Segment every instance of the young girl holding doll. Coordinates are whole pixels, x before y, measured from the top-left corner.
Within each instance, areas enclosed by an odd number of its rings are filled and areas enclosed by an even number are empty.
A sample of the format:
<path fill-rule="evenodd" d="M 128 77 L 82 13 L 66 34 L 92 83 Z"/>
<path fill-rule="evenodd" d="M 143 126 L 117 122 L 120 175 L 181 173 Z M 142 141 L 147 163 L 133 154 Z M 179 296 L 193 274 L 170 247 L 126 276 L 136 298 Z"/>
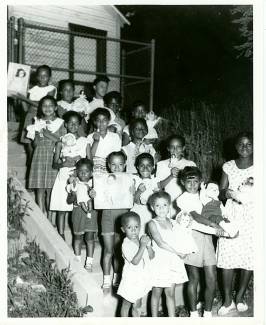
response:
<path fill-rule="evenodd" d="M 101 226 L 104 246 L 103 255 L 103 283 L 102 288 L 107 290 L 111 288 L 111 282 L 116 287 L 119 283 L 121 270 L 120 269 L 121 264 L 119 260 L 119 255 L 118 246 L 121 240 L 120 235 L 121 220 L 120 219 L 121 216 L 129 210 L 127 209 L 106 209 L 102 211 L 102 215 Z M 107 160 L 108 170 L 112 173 L 120 173 L 125 171 L 126 159 L 125 155 L 122 151 L 113 152 L 107 156 Z M 112 259 L 113 261 L 113 281 L 111 281 L 111 271 Z"/>
<path fill-rule="evenodd" d="M 197 166 L 194 162 L 184 158 L 185 146 L 185 140 L 182 136 L 178 135 L 173 135 L 168 138 L 167 143 L 167 150 L 169 154 L 170 158 L 158 162 L 156 170 L 156 176 L 160 182 L 160 186 L 171 196 L 171 210 L 170 212 L 172 216 L 176 215 L 177 211 L 175 201 L 180 194 L 182 194 L 182 189 L 178 182 L 178 178 L 179 172 L 187 166 Z"/>
<path fill-rule="evenodd" d="M 140 215 L 141 221 L 140 236 L 146 232 L 146 226 L 148 222 L 152 219 L 152 215 L 151 211 L 148 206 L 148 202 L 149 198 L 154 192 L 159 190 L 158 180 L 152 175 L 154 170 L 154 160 L 152 156 L 148 153 L 143 153 L 136 157 L 136 167 L 138 171 L 138 176 L 134 176 L 135 182 L 135 186 L 136 190 L 134 200 L 134 205 L 131 210 Z"/>
<path fill-rule="evenodd" d="M 197 290 L 200 278 L 200 268 L 203 268 L 206 280 L 205 295 L 204 310 L 203 317 L 212 317 L 212 307 L 216 285 L 216 260 L 214 248 L 211 235 L 194 230 L 192 230 L 192 234 L 198 248 L 198 252 L 188 255 L 184 260 L 188 272 L 189 282 L 187 287 L 189 308 L 190 310 L 190 317 L 200 317 L 196 308 L 197 302 Z M 183 211 L 190 213 L 194 220 L 198 222 L 217 229 L 219 235 L 224 233 L 220 226 L 201 216 L 202 206 L 199 194 L 200 185 L 202 176 L 200 170 L 196 167 L 186 166 L 181 172 L 180 178 L 185 192 L 179 196 L 176 201 L 178 208 Z"/>
<path fill-rule="evenodd" d="M 140 317 L 140 310 L 142 299 L 152 288 L 150 278 L 150 260 L 154 258 L 154 252 L 151 246 L 151 240 L 146 234 L 139 237 L 140 229 L 140 216 L 133 212 L 128 212 L 123 214 L 121 220 L 122 230 L 126 237 L 125 238 L 122 245 L 122 254 L 125 262 L 123 268 L 122 279 L 117 292 L 123 299 L 121 310 L 121 317 L 129 317 L 130 308 L 132 307 L 132 317 Z"/>
<path fill-rule="evenodd" d="M 127 157 L 127 162 L 126 171 L 129 173 L 137 173 L 137 170 L 135 165 L 136 157 L 140 154 L 145 152 L 151 154 L 154 159 L 157 159 L 156 152 L 152 144 L 147 144 L 144 139 L 148 132 L 148 127 L 146 122 L 145 119 L 141 118 L 137 118 L 130 123 L 130 132 L 132 141 L 125 146 L 122 147 L 122 149 L 125 153 Z"/>
<path fill-rule="evenodd" d="M 223 166 L 223 172 L 220 184 L 221 198 L 227 200 L 225 207 L 227 219 L 232 222 L 236 222 L 239 228 L 239 236 L 234 238 L 219 238 L 217 248 L 217 266 L 222 268 L 222 273 L 224 300 L 223 304 L 218 311 L 218 315 L 223 316 L 229 313 L 231 310 L 236 308 L 239 312 L 243 312 L 247 310 L 248 306 L 244 299 L 244 296 L 250 280 L 254 266 L 254 249 L 255 231 L 254 227 L 255 223 L 254 202 L 251 194 L 251 200 L 240 202 L 237 193 L 242 184 L 246 183 L 248 179 L 253 178 L 254 173 L 253 158 L 253 134 L 248 132 L 243 132 L 238 135 L 236 139 L 235 145 L 238 156 L 235 160 L 228 161 Z M 240 269 L 240 279 L 234 302 L 232 296 L 232 285 L 235 269 Z"/>
<path fill-rule="evenodd" d="M 90 116 L 93 123 L 94 128 L 94 132 L 88 135 L 87 139 L 89 146 L 89 158 L 93 159 L 94 167 L 94 172 L 105 173 L 107 172 L 106 158 L 111 152 L 116 151 L 120 151 L 121 147 L 121 140 L 118 134 L 109 131 L 108 126 L 111 118 L 110 113 L 107 109 L 103 108 L 97 108 Z"/>
<path fill-rule="evenodd" d="M 162 190 L 151 195 L 149 200 L 150 206 L 155 216 L 148 224 L 148 229 L 152 239 L 152 246 L 155 252 L 155 256 L 151 264 L 152 271 L 151 272 L 152 285 L 153 285 L 151 301 L 151 309 L 153 318 L 158 316 L 159 304 L 163 289 L 166 296 L 166 303 L 169 317 L 175 317 L 175 285 L 183 283 L 188 280 L 183 260 L 184 255 L 175 249 L 174 245 L 175 239 L 175 234 L 173 230 L 173 225 L 169 216 L 169 212 L 171 200 L 170 195 Z"/>
<path fill-rule="evenodd" d="M 57 170 L 52 168 L 54 149 L 56 143 L 61 136 L 65 134 L 64 121 L 56 116 L 56 100 L 51 96 L 45 96 L 40 100 L 37 113 L 37 117 L 34 124 L 27 127 L 28 132 L 27 137 L 33 141 L 34 149 L 29 176 L 29 188 L 36 190 L 36 201 L 43 212 L 48 211 L 50 204 L 50 195 L 57 174 Z"/>
<path fill-rule="evenodd" d="M 63 115 L 67 132 L 56 144 L 53 162 L 53 167 L 59 170 L 52 190 L 50 208 L 51 211 L 57 211 L 56 225 L 60 235 L 64 240 L 65 220 L 66 212 L 72 211 L 74 205 L 70 204 L 67 204 L 67 193 L 66 189 L 68 178 L 74 171 L 76 162 L 80 159 L 86 157 L 88 153 L 88 149 L 87 138 L 79 136 L 79 129 L 81 121 L 81 116 L 77 112 L 69 111 Z"/>
<path fill-rule="evenodd" d="M 27 138 L 27 126 L 32 124 L 35 117 L 36 117 L 38 104 L 41 99 L 46 96 L 49 95 L 55 98 L 56 96 L 56 86 L 49 84 L 50 79 L 52 74 L 51 68 L 46 65 L 42 65 L 37 68 L 36 72 L 36 76 L 37 84 L 28 91 L 28 97 L 32 104 L 33 105 L 29 105 L 24 102 L 23 106 L 27 112 L 22 130 L 21 138 L 21 142 L 25 144 L 28 157 L 28 161 L 30 161 L 33 153 L 33 148 L 31 140 Z"/>
<path fill-rule="evenodd" d="M 94 238 L 95 234 L 97 231 L 97 215 L 96 211 L 91 209 L 90 199 L 89 194 L 93 199 L 94 193 L 92 189 L 90 181 L 91 181 L 93 169 L 93 165 L 92 161 L 86 158 L 81 158 L 76 164 L 77 183 L 75 185 L 76 190 L 71 187 L 69 189 L 70 192 L 67 199 L 68 203 L 70 204 L 74 203 L 73 211 L 71 216 L 72 220 L 73 231 L 74 237 L 73 242 L 74 252 L 77 261 L 81 261 L 81 246 L 84 238 L 86 246 L 86 258 L 84 267 L 87 271 L 92 272 L 93 264 L 93 258 L 95 245 Z M 87 191 L 88 196 L 78 197 L 79 188 L 84 186 Z"/>

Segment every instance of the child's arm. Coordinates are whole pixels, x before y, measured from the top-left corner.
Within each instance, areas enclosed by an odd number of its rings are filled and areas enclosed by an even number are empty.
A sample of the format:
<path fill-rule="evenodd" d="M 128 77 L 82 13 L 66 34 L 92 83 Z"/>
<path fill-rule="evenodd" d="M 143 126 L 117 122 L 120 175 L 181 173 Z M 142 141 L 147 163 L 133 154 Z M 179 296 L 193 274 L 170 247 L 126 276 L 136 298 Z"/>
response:
<path fill-rule="evenodd" d="M 162 239 L 160 235 L 154 222 L 152 221 L 151 220 L 148 224 L 148 228 L 149 232 L 151 235 L 153 239 L 160 248 L 167 250 L 167 251 L 172 253 L 180 257 L 183 257 L 184 255 L 180 253 L 178 253 L 175 249 L 170 246 L 164 241 Z"/>
<path fill-rule="evenodd" d="M 68 194 L 67 199 L 67 203 L 70 204 L 71 204 L 75 203 L 76 199 L 76 192 L 72 191 L 69 193 Z"/>
<path fill-rule="evenodd" d="M 86 203 L 84 202 L 79 202 L 79 204 L 84 212 L 87 213 L 89 212 L 89 210 Z"/>
<path fill-rule="evenodd" d="M 149 241 L 146 247 L 148 252 L 149 258 L 150 260 L 154 258 L 155 257 L 155 253 L 151 245 L 151 241 L 149 238 Z"/>
<path fill-rule="evenodd" d="M 199 231 L 205 233 L 219 236 L 223 235 L 224 231 L 219 229 L 204 225 L 199 223 L 194 220 L 193 221 L 191 225 L 191 229 Z"/>
<path fill-rule="evenodd" d="M 93 158 L 91 151 L 91 147 L 90 144 L 87 144 L 86 149 L 86 155 L 87 159 L 92 160 Z"/>
<path fill-rule="evenodd" d="M 146 191 L 146 188 L 144 184 L 142 182 L 138 187 L 138 188 L 135 193 L 134 200 L 135 203 L 140 204 L 141 204 L 140 197 L 142 193 Z"/>
<path fill-rule="evenodd" d="M 161 181 L 160 182 L 160 186 L 161 188 L 165 188 L 172 179 L 176 179 L 178 177 L 179 169 L 175 167 L 171 169 L 171 174 L 163 180 Z"/>
<path fill-rule="evenodd" d="M 193 211 L 189 213 L 191 214 L 191 215 L 195 221 L 201 224 L 212 227 L 217 229 L 221 229 L 219 230 L 223 229 L 218 225 L 204 217 L 197 213 L 198 212 Z"/>
<path fill-rule="evenodd" d="M 129 145 L 130 139 L 129 135 L 125 132 L 123 132 L 122 135 L 122 146 L 126 146 L 128 143 Z"/>
<path fill-rule="evenodd" d="M 100 135 L 98 132 L 95 132 L 93 135 L 93 140 L 94 140 L 91 146 L 91 156 L 94 157 L 95 157 L 98 146 L 99 145 Z"/>
<path fill-rule="evenodd" d="M 149 238 L 147 235 L 143 235 L 140 239 L 140 245 L 138 251 L 131 261 L 132 264 L 134 265 L 138 265 L 140 262 L 143 256 L 145 250 L 150 239 Z"/>

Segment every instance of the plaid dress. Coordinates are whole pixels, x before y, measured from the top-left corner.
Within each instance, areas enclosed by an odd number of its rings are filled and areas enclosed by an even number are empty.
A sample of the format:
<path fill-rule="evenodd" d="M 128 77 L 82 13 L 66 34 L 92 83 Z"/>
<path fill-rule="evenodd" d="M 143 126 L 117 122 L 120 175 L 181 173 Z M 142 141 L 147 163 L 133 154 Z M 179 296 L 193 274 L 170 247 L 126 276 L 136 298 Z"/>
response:
<path fill-rule="evenodd" d="M 39 137 L 38 143 L 34 150 L 29 177 L 29 188 L 38 189 L 42 188 L 45 189 L 50 189 L 53 187 L 54 183 L 58 170 L 52 168 L 53 159 L 54 153 L 55 142 L 45 137 Z M 59 137 L 63 136 L 66 132 L 64 127 L 63 120 L 62 120 L 61 124 L 57 130 L 53 134 Z"/>

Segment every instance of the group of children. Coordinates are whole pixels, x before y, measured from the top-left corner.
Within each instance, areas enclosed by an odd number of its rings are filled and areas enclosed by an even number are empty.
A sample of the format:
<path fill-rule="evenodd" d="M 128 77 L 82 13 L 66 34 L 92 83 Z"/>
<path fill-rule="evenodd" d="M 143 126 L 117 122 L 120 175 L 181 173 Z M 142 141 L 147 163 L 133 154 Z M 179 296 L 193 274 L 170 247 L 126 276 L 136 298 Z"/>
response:
<path fill-rule="evenodd" d="M 38 84 L 29 91 L 29 98 L 32 102 L 26 116 L 21 141 L 26 144 L 30 163 L 29 181 L 28 188 L 36 190 L 36 202 L 52 223 L 54 213 L 59 235 L 64 239 L 65 220 L 67 214 L 71 212 L 71 221 L 74 239 L 73 248 L 77 260 L 81 262 L 81 246 L 84 239 L 86 246 L 86 256 L 85 267 L 89 272 L 93 272 L 93 261 L 95 234 L 98 230 L 98 218 L 103 240 L 103 289 L 108 290 L 113 286 L 118 288 L 117 293 L 123 298 L 121 316 L 129 316 L 130 309 L 133 316 L 140 316 L 141 299 L 151 291 L 151 316 L 158 316 L 161 294 L 165 292 L 168 316 L 175 316 L 175 285 L 188 282 L 187 291 L 190 316 L 198 317 L 197 305 L 198 300 L 199 270 L 203 267 L 206 279 L 203 317 L 210 317 L 216 288 L 216 257 L 212 239 L 212 234 L 231 241 L 241 237 L 238 222 L 235 218 L 227 214 L 218 198 L 219 186 L 214 183 L 203 186 L 201 173 L 194 162 L 184 158 L 185 150 L 185 139 L 178 135 L 171 135 L 167 142 L 168 159 L 160 161 L 160 156 L 155 149 L 158 136 L 155 126 L 158 120 L 153 112 L 148 112 L 142 102 L 136 102 L 132 110 L 128 126 L 121 117 L 121 95 L 114 91 L 108 93 L 108 77 L 97 77 L 93 84 L 95 95 L 92 101 L 88 102 L 83 92 L 74 100 L 74 83 L 70 80 L 64 80 L 59 83 L 58 93 L 60 100 L 56 100 L 57 89 L 49 84 L 51 69 L 47 66 L 40 66 L 36 72 Z M 94 210 L 93 200 L 98 196 L 93 187 L 93 176 L 97 173 L 131 173 L 134 184 L 132 191 L 134 202 L 132 209 L 122 209 Z M 252 156 L 252 151 L 245 153 L 238 149 L 240 162 Z M 242 191 L 237 188 L 226 197 L 237 202 L 236 195 Z M 241 136 L 238 141 L 247 141 L 252 142 L 251 136 Z M 242 290 L 238 303 L 244 304 L 243 297 L 246 290 Z M 231 180 L 227 180 L 222 189 L 227 189 Z M 253 177 L 251 169 L 245 177 Z M 110 276 L 113 263 L 113 277 Z M 248 204 L 243 200 L 239 205 Z M 231 303 L 227 296 L 226 304 Z M 123 256 L 124 263 L 120 263 Z"/>

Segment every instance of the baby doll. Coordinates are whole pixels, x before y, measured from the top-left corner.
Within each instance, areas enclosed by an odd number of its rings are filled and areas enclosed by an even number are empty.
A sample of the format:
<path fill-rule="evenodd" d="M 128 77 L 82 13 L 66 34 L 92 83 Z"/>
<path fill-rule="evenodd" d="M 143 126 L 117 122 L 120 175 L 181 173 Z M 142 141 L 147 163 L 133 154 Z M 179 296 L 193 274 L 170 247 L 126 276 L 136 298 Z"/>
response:
<path fill-rule="evenodd" d="M 237 236 L 239 230 L 237 226 L 234 222 L 230 222 L 225 216 L 224 218 L 225 212 L 225 208 L 222 203 L 218 198 L 219 194 L 219 188 L 217 184 L 209 182 L 205 187 L 204 183 L 201 184 L 200 199 L 203 205 L 202 211 L 201 215 L 206 218 L 219 225 L 225 232 L 225 237 L 233 237 Z"/>
<path fill-rule="evenodd" d="M 238 188 L 238 190 L 233 193 L 233 199 L 243 204 L 245 203 L 252 202 L 253 200 L 253 192 L 254 178 L 252 177 L 248 177 Z"/>
<path fill-rule="evenodd" d="M 89 195 L 89 191 L 91 188 L 91 180 L 88 182 L 83 182 L 78 179 L 75 175 L 71 175 L 69 179 L 69 183 L 66 187 L 67 193 L 76 192 L 77 204 L 80 205 L 83 210 L 87 213 L 87 216 L 90 220 L 91 216 L 91 212 L 93 207 L 91 198 Z"/>
<path fill-rule="evenodd" d="M 83 89 L 82 91 L 81 89 L 80 93 L 79 98 L 78 98 L 73 102 L 72 106 L 72 110 L 73 110 L 79 113 L 84 113 L 84 115 L 86 115 L 88 114 L 90 110 L 90 106 L 88 100 L 87 102 L 86 96 Z"/>
<path fill-rule="evenodd" d="M 76 143 L 76 136 L 71 133 L 66 133 L 61 139 L 62 143 L 61 156 L 64 157 L 73 157 L 78 156 L 77 148 L 74 147 Z"/>
<path fill-rule="evenodd" d="M 42 130 L 46 128 L 51 131 L 53 131 L 49 129 L 49 125 L 48 122 L 50 121 L 46 121 L 42 119 L 38 119 L 37 117 L 34 117 L 34 123 L 31 125 L 27 126 L 27 128 L 26 128 L 28 132 L 27 134 L 27 138 L 34 140 L 35 136 L 35 132 L 39 132 L 41 138 L 42 136 L 43 138 L 42 131 Z"/>

